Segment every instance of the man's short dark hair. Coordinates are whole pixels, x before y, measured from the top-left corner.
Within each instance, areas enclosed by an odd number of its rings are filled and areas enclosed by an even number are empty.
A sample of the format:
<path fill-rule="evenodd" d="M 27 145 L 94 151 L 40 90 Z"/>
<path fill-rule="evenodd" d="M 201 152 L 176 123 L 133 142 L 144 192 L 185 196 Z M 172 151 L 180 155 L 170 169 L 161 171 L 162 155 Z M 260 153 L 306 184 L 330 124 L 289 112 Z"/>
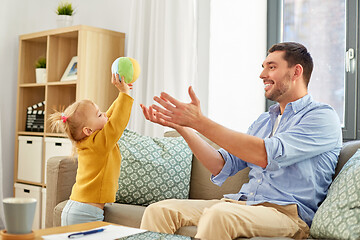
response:
<path fill-rule="evenodd" d="M 277 51 L 285 51 L 284 59 L 287 61 L 289 67 L 293 67 L 294 65 L 298 64 L 302 65 L 303 69 L 303 74 L 306 85 L 306 87 L 309 83 L 311 75 L 313 68 L 313 62 L 312 58 L 310 54 L 307 50 L 302 44 L 294 42 L 283 42 L 281 43 L 275 44 L 268 50 L 268 54 Z"/>

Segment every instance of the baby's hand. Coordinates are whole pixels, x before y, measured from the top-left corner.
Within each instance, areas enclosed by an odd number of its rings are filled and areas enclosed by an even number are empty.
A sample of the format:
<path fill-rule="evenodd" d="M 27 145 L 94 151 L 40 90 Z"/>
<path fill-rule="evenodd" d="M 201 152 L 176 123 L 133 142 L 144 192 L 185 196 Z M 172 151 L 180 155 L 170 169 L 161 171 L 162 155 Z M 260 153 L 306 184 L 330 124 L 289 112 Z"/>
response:
<path fill-rule="evenodd" d="M 129 94 L 130 90 L 131 88 L 132 90 L 132 84 L 126 84 L 124 78 L 125 77 L 121 77 L 121 82 L 119 79 L 119 75 L 117 74 L 112 74 L 112 84 L 113 84 L 117 87 L 119 91 L 124 93 Z"/>

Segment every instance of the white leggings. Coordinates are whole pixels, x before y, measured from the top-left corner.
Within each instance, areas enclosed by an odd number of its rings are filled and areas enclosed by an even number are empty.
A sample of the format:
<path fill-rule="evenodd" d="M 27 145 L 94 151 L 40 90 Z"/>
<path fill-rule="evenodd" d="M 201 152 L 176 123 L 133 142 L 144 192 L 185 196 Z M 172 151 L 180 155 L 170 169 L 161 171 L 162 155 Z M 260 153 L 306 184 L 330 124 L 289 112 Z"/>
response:
<path fill-rule="evenodd" d="M 97 221 L 103 221 L 104 217 L 104 211 L 101 209 L 97 207 L 87 204 L 71 200 L 68 200 L 68 201 L 62 212 L 61 219 L 61 226 L 64 226 L 76 224 Z"/>

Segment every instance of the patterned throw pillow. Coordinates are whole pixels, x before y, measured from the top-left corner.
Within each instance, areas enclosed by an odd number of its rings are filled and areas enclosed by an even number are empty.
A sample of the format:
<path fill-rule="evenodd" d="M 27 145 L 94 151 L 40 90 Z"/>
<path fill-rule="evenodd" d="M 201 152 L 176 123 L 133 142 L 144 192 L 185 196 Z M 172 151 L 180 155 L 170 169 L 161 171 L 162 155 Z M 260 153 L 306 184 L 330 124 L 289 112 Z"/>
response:
<path fill-rule="evenodd" d="M 181 137 L 172 137 L 154 138 L 140 135 L 136 133 L 126 129 L 118 142 L 122 158 L 120 175 L 119 180 L 119 188 L 116 195 L 116 202 L 130 204 L 146 206 L 150 204 L 161 200 L 173 198 L 180 199 L 187 199 L 189 195 L 190 180 L 192 159 L 192 153 L 185 140 Z"/>
<path fill-rule="evenodd" d="M 311 236 L 316 238 L 337 239 L 360 239 L 360 148 L 345 165 L 330 187 L 326 198 L 319 208 L 314 217 L 310 232 Z"/>

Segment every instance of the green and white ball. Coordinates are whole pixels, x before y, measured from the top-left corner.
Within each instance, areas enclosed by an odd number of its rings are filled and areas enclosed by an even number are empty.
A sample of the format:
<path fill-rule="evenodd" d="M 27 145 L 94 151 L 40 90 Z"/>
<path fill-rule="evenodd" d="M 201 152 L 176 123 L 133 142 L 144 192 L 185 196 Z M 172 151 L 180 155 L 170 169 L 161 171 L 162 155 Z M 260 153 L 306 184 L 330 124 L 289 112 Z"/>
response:
<path fill-rule="evenodd" d="M 135 82 L 139 76 L 140 72 L 140 67 L 137 61 L 134 59 L 130 57 L 118 57 L 113 63 L 111 68 L 112 72 L 112 73 L 119 74 L 119 78 L 124 77 L 125 81 L 127 84 Z"/>

